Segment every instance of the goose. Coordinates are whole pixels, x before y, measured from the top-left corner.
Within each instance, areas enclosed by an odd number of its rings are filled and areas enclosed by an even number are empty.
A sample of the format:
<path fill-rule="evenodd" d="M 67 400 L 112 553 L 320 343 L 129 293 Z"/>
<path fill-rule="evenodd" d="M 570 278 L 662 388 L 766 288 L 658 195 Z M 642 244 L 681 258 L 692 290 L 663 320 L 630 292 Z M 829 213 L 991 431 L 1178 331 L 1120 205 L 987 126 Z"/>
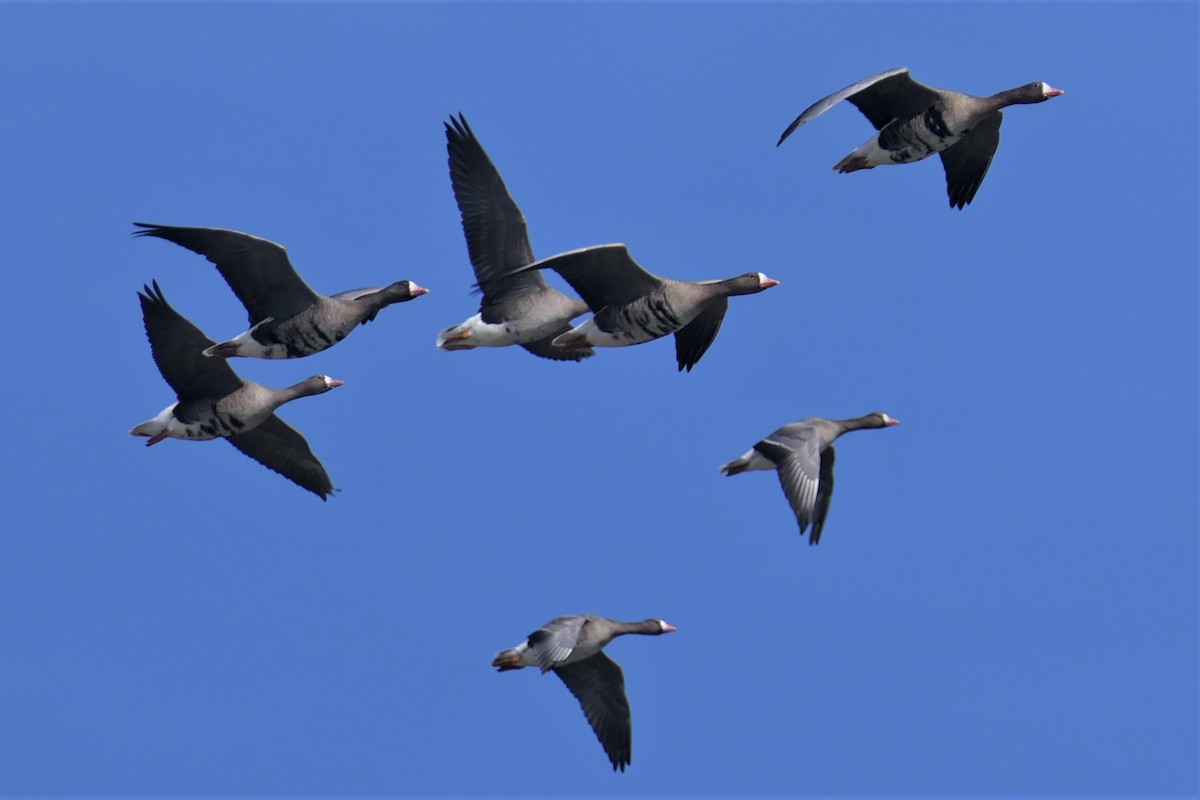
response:
<path fill-rule="evenodd" d="M 552 360 L 579 361 L 594 354 L 591 349 L 565 350 L 553 347 L 550 341 L 571 328 L 570 320 L 588 312 L 587 304 L 551 288 L 537 271 L 510 275 L 514 269 L 535 261 L 524 215 L 509 194 L 500 174 L 461 113 L 445 124 L 451 181 L 478 289 L 482 294 L 479 312 L 464 322 L 440 331 L 435 346 L 447 351 L 519 345 L 532 354 Z"/>
<path fill-rule="evenodd" d="M 760 272 L 750 272 L 730 279 L 693 282 L 664 279 L 649 273 L 633 260 L 625 244 L 606 244 L 566 252 L 523 267 L 521 271 L 552 268 L 579 294 L 594 314 L 583 323 L 554 338 L 552 345 L 569 349 L 584 347 L 621 347 L 647 342 L 671 333 L 675 333 L 678 370 L 690 372 L 715 339 L 726 312 L 728 296 L 759 293 L 780 283 Z"/>
<path fill-rule="evenodd" d="M 839 420 L 811 417 L 783 426 L 756 444 L 742 456 L 721 466 L 720 473 L 730 476 L 753 470 L 776 470 L 785 495 L 794 511 L 802 537 L 811 522 L 812 528 L 809 544 L 815 546 L 819 541 L 833 494 L 835 450 L 832 443 L 844 433 L 856 430 L 888 427 L 900 423 L 883 412 L 875 412 L 861 417 Z"/>
<path fill-rule="evenodd" d="M 168 303 L 156 281 L 139 294 L 145 329 L 158 370 L 177 395 L 177 401 L 149 420 L 131 428 L 130 435 L 149 437 L 146 447 L 167 439 L 204 440 L 223 438 L 246 455 L 324 500 L 333 490 L 331 480 L 302 435 L 273 413 L 278 407 L 296 398 L 321 394 L 344 384 L 325 375 L 316 375 L 285 389 L 272 388 L 239 378 L 224 359 L 207 359 L 201 352 L 214 342 Z"/>
<path fill-rule="evenodd" d="M 616 636 L 627 634 L 658 635 L 675 631 L 675 627 L 658 618 L 636 622 L 622 622 L 593 615 L 569 615 L 555 618 L 528 636 L 527 640 L 496 655 L 491 664 L 501 672 L 537 665 L 542 674 L 552 670 L 578 700 L 589 723 L 608 756 L 614 771 L 624 771 L 631 762 L 631 714 L 620 665 L 601 651 Z"/>
<path fill-rule="evenodd" d="M 313 291 L 294 269 L 283 246 L 247 233 L 217 228 L 171 226 L 134 222 L 144 230 L 135 231 L 134 236 L 164 239 L 204 256 L 213 263 L 248 312 L 251 328 L 230 340 L 206 348 L 204 355 L 224 358 L 237 356 L 275 359 L 304 357 L 324 350 L 341 341 L 357 326 L 375 319 L 380 310 L 394 303 L 406 302 L 429 292 L 408 279 L 383 287 L 360 288 L 326 296 Z"/>
<path fill-rule="evenodd" d="M 880 132 L 833 167 L 841 174 L 888 164 L 912 163 L 939 152 L 944 168 L 950 207 L 962 209 L 972 201 L 986 174 L 998 145 L 1003 108 L 1011 105 L 1040 103 L 1065 93 L 1043 82 L 1033 82 L 985 97 L 929 87 L 912 79 L 907 68 L 895 68 L 860 80 L 816 102 L 797 117 L 780 137 L 777 147 L 795 130 L 843 100 L 850 100 Z"/>

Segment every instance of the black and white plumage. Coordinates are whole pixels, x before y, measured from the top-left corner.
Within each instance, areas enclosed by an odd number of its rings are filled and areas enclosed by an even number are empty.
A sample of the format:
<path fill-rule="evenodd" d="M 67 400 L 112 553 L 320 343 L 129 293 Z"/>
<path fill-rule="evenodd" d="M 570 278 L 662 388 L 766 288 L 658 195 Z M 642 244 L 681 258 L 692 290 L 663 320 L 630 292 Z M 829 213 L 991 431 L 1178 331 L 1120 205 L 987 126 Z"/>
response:
<path fill-rule="evenodd" d="M 464 322 L 440 331 L 436 347 L 445 350 L 466 350 L 478 347 L 498 347 L 518 344 L 533 354 L 548 359 L 578 361 L 594 354 L 591 348 L 568 350 L 552 347 L 551 340 L 570 329 L 572 319 L 589 311 L 585 303 L 553 289 L 538 272 L 510 273 L 535 261 L 523 213 L 509 194 L 501 176 L 462 115 L 445 123 L 451 180 L 478 289 L 482 294 L 479 313 Z"/>
<path fill-rule="evenodd" d="M 835 451 L 832 442 L 848 431 L 892 426 L 899 422 L 880 411 L 862 417 L 840 420 L 832 420 L 816 417 L 808 418 L 783 426 L 760 441 L 740 457 L 723 465 L 719 471 L 730 476 L 753 470 L 776 470 L 783 490 L 795 514 L 802 537 L 811 523 L 810 545 L 818 544 L 829 509 L 833 491 Z"/>
<path fill-rule="evenodd" d="M 407 301 L 427 293 L 427 289 L 405 279 L 385 287 L 361 288 L 327 296 L 314 292 L 294 269 L 283 246 L 246 233 L 218 228 L 169 226 L 135 222 L 141 229 L 133 235 L 156 237 L 172 242 L 204 256 L 212 262 L 247 310 L 251 328 L 234 338 L 208 348 L 204 355 L 222 357 L 242 356 L 275 359 L 304 357 L 324 350 L 342 340 L 359 325 L 374 320 L 379 311 L 392 304 Z"/>
<path fill-rule="evenodd" d="M 698 282 L 679 281 L 661 278 L 648 272 L 633 260 L 624 244 L 607 244 L 566 252 L 531 264 L 523 270 L 553 269 L 575 290 L 594 313 L 588 320 L 555 338 L 552 343 L 557 347 L 620 347 L 642 343 L 675 333 L 678 369 L 691 371 L 715 339 L 726 312 L 728 297 L 757 293 L 779 284 L 762 273 L 748 273 L 729 279 Z"/>
<path fill-rule="evenodd" d="M 896 68 L 862 79 L 816 102 L 795 119 L 780 137 L 777 147 L 795 130 L 843 100 L 848 100 L 864 114 L 879 133 L 833 167 L 843 173 L 888 164 L 912 163 L 939 152 L 945 169 L 950 206 L 961 209 L 971 202 L 986 174 L 998 145 L 1003 108 L 1015 104 L 1039 103 L 1065 93 L 1042 82 L 1035 82 L 984 97 L 929 87 L 912 79 L 907 68 Z"/>
<path fill-rule="evenodd" d="M 130 434 L 149 437 L 147 447 L 168 438 L 191 440 L 227 439 L 238 450 L 324 500 L 334 490 L 330 478 L 302 435 L 273 413 L 280 406 L 296 398 L 320 394 L 343 384 L 325 375 L 315 375 L 291 387 L 277 389 L 239 378 L 224 359 L 208 358 L 201 352 L 214 343 L 193 324 L 173 309 L 155 283 L 139 294 L 145 328 L 154 359 L 163 377 L 179 398 L 154 418 L 132 428 Z"/>
<path fill-rule="evenodd" d="M 649 619 L 639 622 L 622 622 L 592 615 L 572 615 L 555 618 L 528 636 L 527 641 L 495 655 L 492 665 L 502 672 L 536 665 L 542 673 L 554 671 L 579 702 L 589 723 L 609 758 L 614 770 L 624 770 L 631 762 L 631 714 L 620 665 L 601 651 L 614 637 L 625 634 L 660 635 L 677 629 L 660 619 Z"/>

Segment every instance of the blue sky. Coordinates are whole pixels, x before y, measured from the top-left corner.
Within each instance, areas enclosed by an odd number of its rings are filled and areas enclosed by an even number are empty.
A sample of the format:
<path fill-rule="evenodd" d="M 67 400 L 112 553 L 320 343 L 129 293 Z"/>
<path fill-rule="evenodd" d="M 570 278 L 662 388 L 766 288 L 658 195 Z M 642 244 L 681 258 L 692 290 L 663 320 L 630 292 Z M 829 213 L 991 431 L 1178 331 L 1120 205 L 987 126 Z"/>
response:
<path fill-rule="evenodd" d="M 921 795 L 1195 794 L 1197 787 L 1197 7 L 1193 4 L 524 4 L 0 5 L 1 183 L 8 281 L 4 536 L 0 536 L 0 794 L 385 795 Z M 308 283 L 326 293 L 409 278 L 432 290 L 305 361 L 235 361 L 241 375 L 278 386 L 324 371 L 346 386 L 284 408 L 343 491 L 325 504 L 221 443 L 168 442 L 148 450 L 126 432 L 174 399 L 151 361 L 135 293 L 154 278 L 177 309 L 216 339 L 244 331 L 245 314 L 211 264 L 167 242 L 131 239 L 133 220 L 239 229 L 283 243 Z M 702 280 L 761 270 L 782 283 L 765 294 L 735 298 L 717 341 L 691 374 L 677 374 L 669 340 L 604 352 L 581 364 L 543 362 L 518 349 L 436 352 L 434 335 L 476 312 L 466 251 L 449 183 L 442 120 L 463 111 L 525 212 L 537 256 L 615 241 L 657 275 Z M 870 124 L 845 103 L 774 147 L 779 133 L 807 104 L 859 78 L 897 65 L 927 84 L 985 94 L 1040 79 L 1066 90 L 1064 98 L 1007 111 L 998 154 L 972 206 L 951 211 L 937 161 L 839 176 L 829 168 L 870 136 Z M 554 616 L 662 617 L 680 629 L 666 638 L 617 640 L 607 651 L 624 666 L 634 718 L 633 766 L 614 776 L 575 702 L 554 677 L 492 671 L 489 658 Z M 717 468 L 781 424 L 807 416 L 854 417 L 877 409 L 902 420 L 900 427 L 850 434 L 839 445 L 836 494 L 820 546 L 806 545 L 773 475 L 718 476 Z"/>

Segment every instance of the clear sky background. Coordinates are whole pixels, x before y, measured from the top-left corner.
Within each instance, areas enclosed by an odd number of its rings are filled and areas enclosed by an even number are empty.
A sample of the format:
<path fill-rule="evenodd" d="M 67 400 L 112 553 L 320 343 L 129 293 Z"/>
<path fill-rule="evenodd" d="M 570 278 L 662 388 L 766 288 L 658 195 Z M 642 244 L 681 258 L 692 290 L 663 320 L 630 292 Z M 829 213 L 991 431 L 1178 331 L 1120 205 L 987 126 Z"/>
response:
<path fill-rule="evenodd" d="M 0 200 L 5 249 L 4 535 L 0 536 L 0 794 L 915 795 L 1193 794 L 1197 789 L 1197 7 L 1191 4 L 428 4 L 0 5 Z M 126 432 L 174 400 L 151 360 L 135 293 L 155 278 L 176 308 L 217 340 L 242 332 L 246 314 L 211 264 L 167 242 L 131 238 L 133 220 L 240 229 L 284 244 L 308 283 L 325 293 L 412 278 L 432 293 L 388 310 L 337 347 L 303 361 L 233 361 L 240 374 L 277 387 L 327 372 L 346 386 L 284 407 L 342 491 L 325 504 L 222 443 L 166 442 L 149 450 Z M 691 374 L 677 374 L 671 340 L 600 353 L 582 364 L 542 362 L 519 349 L 436 352 L 435 332 L 476 312 L 471 273 L 448 175 L 442 120 L 463 111 L 525 212 L 537 256 L 616 241 L 657 275 L 702 280 L 762 270 L 781 286 L 733 301 L 717 341 Z M 829 168 L 872 134 L 866 119 L 845 103 L 774 147 L 781 130 L 809 103 L 861 77 L 900 65 L 928 84 L 984 94 L 1043 79 L 1066 96 L 1007 111 L 998 154 L 972 206 L 950 210 L 939 161 L 838 176 Z M 633 765 L 615 776 L 574 700 L 554 676 L 493 672 L 489 659 L 551 618 L 568 612 L 669 620 L 677 634 L 619 639 L 607 651 L 624 666 L 634 718 Z M 716 469 L 780 425 L 806 416 L 851 417 L 878 409 L 903 423 L 840 441 L 835 498 L 821 545 L 808 547 L 772 474 L 721 478 Z"/>

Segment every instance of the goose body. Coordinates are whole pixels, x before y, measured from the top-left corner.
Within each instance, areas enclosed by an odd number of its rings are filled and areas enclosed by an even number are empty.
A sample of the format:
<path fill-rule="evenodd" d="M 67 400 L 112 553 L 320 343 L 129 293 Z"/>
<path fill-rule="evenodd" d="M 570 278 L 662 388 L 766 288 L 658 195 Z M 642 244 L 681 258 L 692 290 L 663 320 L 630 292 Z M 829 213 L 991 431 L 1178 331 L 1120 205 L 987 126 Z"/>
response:
<path fill-rule="evenodd" d="M 224 438 L 243 453 L 323 499 L 334 490 L 328 476 L 302 436 L 274 413 L 281 405 L 298 398 L 323 393 L 343 383 L 324 375 L 315 375 L 291 387 L 276 389 L 239 378 L 223 359 L 209 359 L 201 353 L 213 341 L 170 306 L 156 283 L 139 294 L 145 327 L 155 362 L 166 381 L 175 391 L 178 399 L 153 418 L 131 428 L 131 435 L 148 437 L 147 447 L 169 438 L 198 441 Z"/>
<path fill-rule="evenodd" d="M 643 343 L 675 333 L 678 369 L 690 371 L 711 345 L 722 323 L 730 296 L 758 293 L 779 283 L 760 272 L 748 273 L 725 280 L 691 282 L 660 278 L 648 272 L 634 261 L 623 244 L 606 244 L 567 252 L 531 264 L 522 270 L 553 269 L 576 290 L 594 313 L 590 318 L 553 339 L 553 346 L 568 349 L 580 347 L 621 347 Z"/>
<path fill-rule="evenodd" d="M 204 355 L 220 357 L 250 357 L 270 359 L 299 358 L 322 351 L 341 341 L 359 325 L 374 320 L 380 310 L 395 303 L 405 302 L 425 294 L 429 291 L 410 281 L 400 281 L 385 287 L 360 288 L 326 296 L 313 291 L 291 265 L 285 248 L 273 242 L 242 232 L 216 228 L 188 227 L 133 223 L 142 228 L 133 235 L 155 237 L 170 241 L 204 256 L 213 263 L 247 310 L 251 327 L 243 333 L 227 341 L 206 348 Z"/>
<path fill-rule="evenodd" d="M 593 354 L 590 349 L 565 350 L 551 346 L 552 339 L 570 329 L 572 319 L 589 311 L 587 305 L 552 288 L 538 272 L 512 273 L 535 260 L 523 213 L 509 194 L 501 176 L 462 115 L 445 124 L 451 181 L 477 286 L 482 294 L 479 313 L 438 333 L 436 347 L 447 351 L 518 345 L 537 356 L 555 360 L 579 361 Z"/>
<path fill-rule="evenodd" d="M 810 546 L 819 542 L 831 502 L 834 479 L 833 471 L 836 453 L 832 442 L 848 431 L 893 426 L 899 421 L 879 411 L 862 417 L 839 420 L 833 420 L 816 417 L 804 419 L 781 427 L 757 443 L 740 457 L 721 466 L 720 471 L 727 476 L 758 470 L 776 470 L 785 495 L 794 512 L 802 537 L 811 523 Z"/>
<path fill-rule="evenodd" d="M 579 702 L 589 723 L 608 756 L 614 770 L 624 770 L 631 762 L 631 713 L 625 690 L 623 673 L 620 666 L 603 652 L 603 648 L 616 637 L 625 634 L 659 635 L 677 630 L 660 619 L 649 619 L 639 622 L 622 622 L 592 615 L 569 615 L 551 620 L 514 647 L 498 653 L 491 662 L 500 672 L 536 666 L 542 673 L 553 670 Z"/>
<path fill-rule="evenodd" d="M 799 115 L 779 138 L 779 145 L 795 130 L 844 99 L 857 106 L 879 132 L 835 165 L 834 169 L 842 173 L 891 164 L 913 163 L 936 153 L 941 155 L 946 176 L 950 205 L 961 209 L 972 201 L 989 167 L 999 142 L 999 130 L 1003 115 L 1001 109 L 1010 105 L 1039 103 L 1064 93 L 1043 82 L 1031 83 L 985 97 L 929 87 L 912 79 L 907 68 L 897 68 L 865 78 L 819 100 Z"/>

